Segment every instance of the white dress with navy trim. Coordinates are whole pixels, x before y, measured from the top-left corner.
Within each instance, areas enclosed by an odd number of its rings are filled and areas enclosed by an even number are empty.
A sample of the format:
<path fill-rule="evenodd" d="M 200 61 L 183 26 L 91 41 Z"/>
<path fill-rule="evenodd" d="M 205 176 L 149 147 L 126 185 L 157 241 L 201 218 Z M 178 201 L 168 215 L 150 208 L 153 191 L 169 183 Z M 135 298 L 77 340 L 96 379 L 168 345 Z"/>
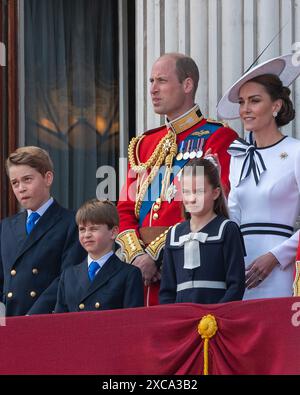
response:
<path fill-rule="evenodd" d="M 246 163 L 246 155 L 232 156 L 230 166 L 230 179 L 231 189 L 228 200 L 230 218 L 239 224 L 243 235 L 247 254 L 245 261 L 246 267 L 258 257 L 270 251 L 274 254 L 280 263 L 258 287 L 245 291 L 244 299 L 250 299 L 291 296 L 294 271 L 294 263 L 299 236 L 299 231 L 294 235 L 294 226 L 300 210 L 300 141 L 290 137 L 285 137 L 277 143 L 271 146 L 262 148 L 256 148 L 256 172 L 249 168 L 250 160 Z M 261 165 L 261 157 L 265 168 Z"/>

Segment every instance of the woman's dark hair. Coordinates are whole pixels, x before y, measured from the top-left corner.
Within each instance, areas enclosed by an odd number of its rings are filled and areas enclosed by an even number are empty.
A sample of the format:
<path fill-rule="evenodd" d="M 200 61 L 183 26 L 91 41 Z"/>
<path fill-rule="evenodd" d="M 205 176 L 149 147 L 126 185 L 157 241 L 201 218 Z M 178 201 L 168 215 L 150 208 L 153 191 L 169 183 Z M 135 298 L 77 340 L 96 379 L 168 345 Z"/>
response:
<path fill-rule="evenodd" d="M 270 96 L 273 101 L 280 99 L 282 100 L 282 106 L 280 110 L 275 118 L 275 121 L 278 127 L 283 126 L 287 124 L 294 119 L 295 115 L 295 111 L 291 100 L 289 96 L 291 92 L 288 87 L 283 86 L 282 82 L 278 76 L 273 74 L 263 74 L 252 79 L 247 82 L 254 82 L 262 85 Z"/>
<path fill-rule="evenodd" d="M 217 166 L 209 160 L 204 158 L 194 159 L 190 161 L 185 165 L 183 175 L 189 175 L 194 176 L 199 175 L 199 168 L 203 166 L 204 174 L 213 189 L 220 188 L 220 193 L 218 198 L 214 202 L 214 212 L 218 215 L 224 216 L 229 219 L 229 216 L 226 201 L 220 179 L 219 170 Z M 187 220 L 191 218 L 190 214 L 184 210 L 184 215 Z"/>

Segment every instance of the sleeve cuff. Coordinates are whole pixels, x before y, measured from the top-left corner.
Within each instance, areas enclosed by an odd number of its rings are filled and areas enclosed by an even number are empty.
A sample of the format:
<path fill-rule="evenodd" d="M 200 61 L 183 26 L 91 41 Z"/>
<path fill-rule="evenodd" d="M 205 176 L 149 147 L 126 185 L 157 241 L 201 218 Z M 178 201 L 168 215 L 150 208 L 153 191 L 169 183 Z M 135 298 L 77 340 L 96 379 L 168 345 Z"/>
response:
<path fill-rule="evenodd" d="M 120 246 L 121 252 L 122 255 L 127 263 L 132 263 L 135 258 L 140 255 L 144 254 L 144 251 L 140 241 L 138 238 L 134 229 L 130 229 L 125 231 L 124 231 L 119 234 L 116 239 L 116 243 Z"/>
<path fill-rule="evenodd" d="M 167 229 L 153 240 L 147 247 L 145 250 L 146 253 L 155 261 L 157 261 L 161 252 L 165 245 L 167 234 L 169 230 L 170 229 Z"/>
<path fill-rule="evenodd" d="M 295 254 L 296 250 L 294 250 L 291 248 L 287 246 L 284 248 L 280 245 L 269 251 L 275 256 L 275 257 L 279 263 L 281 270 L 285 270 L 287 266 L 288 266 L 293 262 L 295 262 Z"/>

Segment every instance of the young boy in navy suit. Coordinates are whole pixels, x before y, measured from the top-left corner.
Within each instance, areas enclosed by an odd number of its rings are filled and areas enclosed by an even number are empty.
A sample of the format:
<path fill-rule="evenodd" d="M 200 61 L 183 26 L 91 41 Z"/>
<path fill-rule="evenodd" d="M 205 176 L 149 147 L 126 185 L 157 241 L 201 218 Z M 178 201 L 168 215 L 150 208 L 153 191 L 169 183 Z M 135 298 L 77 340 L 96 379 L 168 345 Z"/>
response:
<path fill-rule="evenodd" d="M 67 312 L 92 311 L 136 307 L 143 306 L 143 282 L 140 270 L 136 267 L 123 262 L 114 254 L 113 249 L 114 243 L 119 231 L 119 217 L 115 205 L 109 201 L 99 201 L 95 199 L 86 202 L 80 207 L 76 215 L 79 232 L 79 241 L 88 254 L 85 260 L 79 265 L 67 268 L 63 273 L 60 279 L 55 313 Z"/>
<path fill-rule="evenodd" d="M 77 232 L 74 213 L 60 206 L 50 195 L 50 190 L 54 175 L 53 164 L 49 155 L 44 149 L 33 146 L 19 148 L 9 156 L 6 162 L 6 170 L 14 193 L 19 203 L 25 210 L 0 222 L 0 290 L 1 298 L 6 306 L 6 316 L 52 313 L 55 306 L 59 276 L 65 267 L 79 263 L 84 255 L 84 251 L 80 245 Z"/>

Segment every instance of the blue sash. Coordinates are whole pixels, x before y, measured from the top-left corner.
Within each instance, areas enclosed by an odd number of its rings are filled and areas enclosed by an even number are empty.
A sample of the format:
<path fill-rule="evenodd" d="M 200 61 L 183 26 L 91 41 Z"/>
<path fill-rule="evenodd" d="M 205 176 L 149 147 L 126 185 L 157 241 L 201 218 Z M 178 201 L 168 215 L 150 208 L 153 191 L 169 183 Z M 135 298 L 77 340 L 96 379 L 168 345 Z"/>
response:
<path fill-rule="evenodd" d="M 162 166 L 153 180 L 151 184 L 148 188 L 143 199 L 140 210 L 139 221 L 139 226 L 141 226 L 145 218 L 151 209 L 154 203 L 161 193 L 161 187 L 165 172 L 165 166 Z M 197 140 L 201 138 L 207 140 L 215 131 L 221 127 L 220 124 L 205 123 L 205 124 L 194 130 L 182 141 L 193 140 Z M 189 158 L 186 160 L 179 160 L 175 159 L 173 163 L 173 170 L 171 174 L 170 181 L 170 185 L 178 173 L 185 165 L 190 159 Z M 194 134 L 203 130 L 209 131 L 209 133 L 198 136 Z"/>

